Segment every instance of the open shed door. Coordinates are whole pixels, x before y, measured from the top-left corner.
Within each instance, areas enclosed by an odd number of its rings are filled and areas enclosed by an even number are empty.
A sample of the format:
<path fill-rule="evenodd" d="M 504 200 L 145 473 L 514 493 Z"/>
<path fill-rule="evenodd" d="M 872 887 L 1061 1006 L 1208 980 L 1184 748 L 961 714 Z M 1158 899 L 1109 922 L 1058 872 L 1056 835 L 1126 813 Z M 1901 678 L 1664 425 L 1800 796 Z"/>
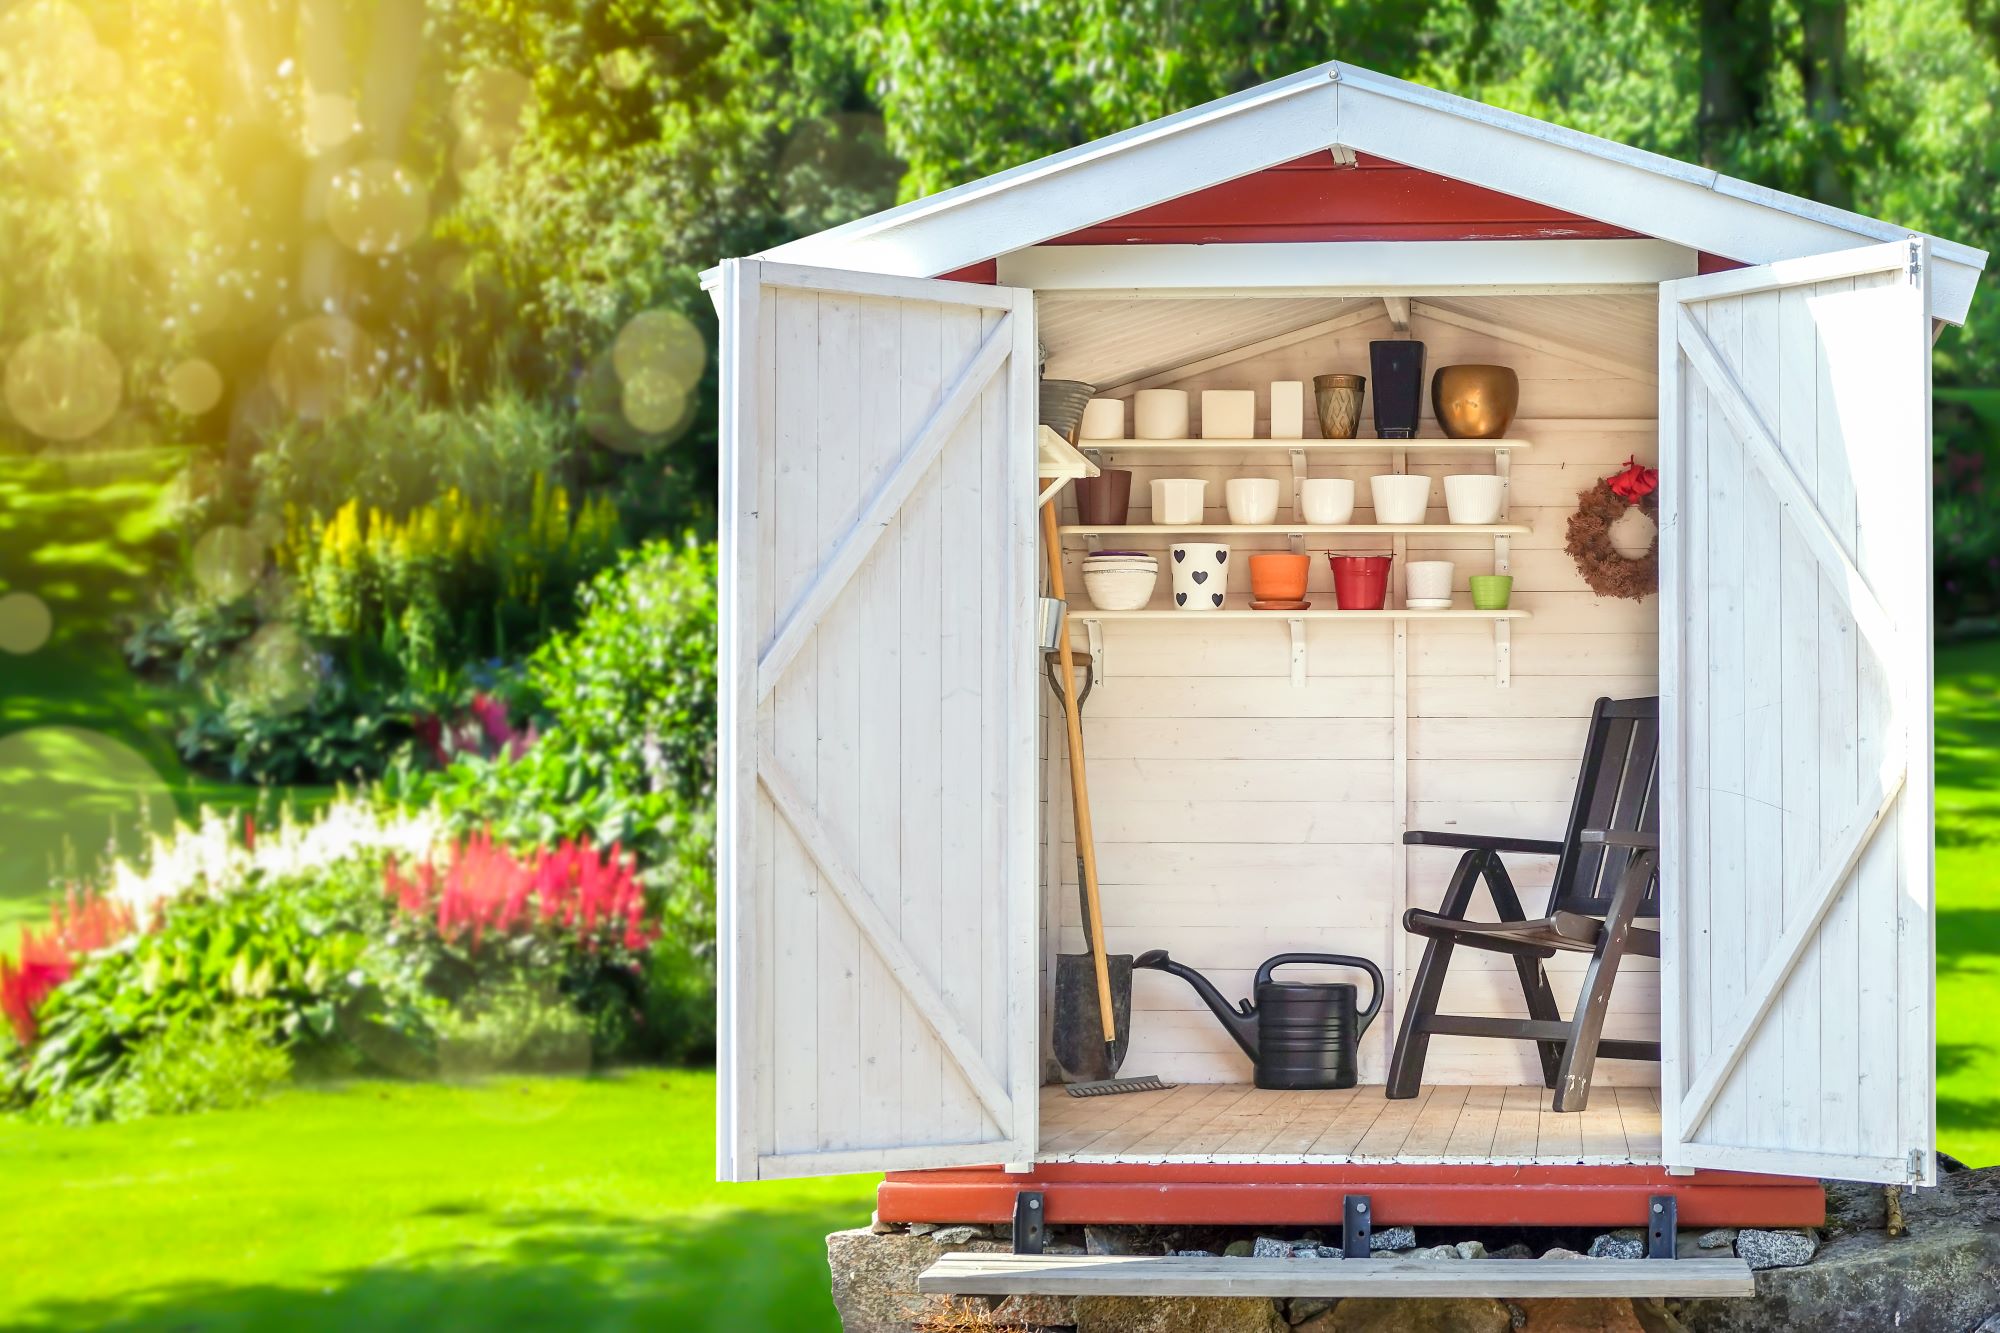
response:
<path fill-rule="evenodd" d="M 1663 847 L 1663 1139 L 1667 1164 L 1894 1182 L 1933 1179 L 1934 1033 L 1930 563 L 1930 325 L 1925 242 L 1915 239 L 1662 284 L 1660 345 Z"/>
<path fill-rule="evenodd" d="M 719 1176 L 731 1180 L 1030 1160 L 1036 1137 L 1037 1079 L 1034 676 L 1036 342 L 1030 292 L 739 260 L 723 266 L 718 852 L 719 914 Z"/>

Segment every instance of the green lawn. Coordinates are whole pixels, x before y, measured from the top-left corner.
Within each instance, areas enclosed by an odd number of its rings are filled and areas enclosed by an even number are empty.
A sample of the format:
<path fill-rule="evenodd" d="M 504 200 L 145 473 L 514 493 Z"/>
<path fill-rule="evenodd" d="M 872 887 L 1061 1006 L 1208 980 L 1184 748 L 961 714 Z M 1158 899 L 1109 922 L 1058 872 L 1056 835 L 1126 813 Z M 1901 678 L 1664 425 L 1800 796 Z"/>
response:
<path fill-rule="evenodd" d="M 821 1241 L 826 1232 L 867 1221 L 874 1178 L 731 1186 L 713 1184 L 713 1074 L 648 1070 L 600 1080 L 510 1079 L 470 1088 L 380 1083 L 288 1092 L 253 1110 L 71 1130 L 0 1121 L 0 1167 L 8 1215 L 0 1233 L 0 1327 L 201 1330 L 493 1329 L 560 1326 L 570 1333 L 623 1328 L 683 1332 L 836 1329 Z"/>
<path fill-rule="evenodd" d="M 1974 1165 L 2000 1165 L 2000 1039 L 1992 1025 L 2000 1009 L 2000 640 L 1942 647 L 1937 654 L 1937 822 L 1938 1148 Z"/>

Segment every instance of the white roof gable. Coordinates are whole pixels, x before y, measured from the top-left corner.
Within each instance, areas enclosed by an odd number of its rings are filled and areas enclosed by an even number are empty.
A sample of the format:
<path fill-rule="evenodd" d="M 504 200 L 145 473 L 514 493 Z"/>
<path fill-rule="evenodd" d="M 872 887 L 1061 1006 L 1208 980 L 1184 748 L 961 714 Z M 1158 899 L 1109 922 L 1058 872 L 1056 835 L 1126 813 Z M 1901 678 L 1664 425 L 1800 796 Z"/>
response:
<path fill-rule="evenodd" d="M 932 277 L 1338 145 L 1746 263 L 1762 263 L 1902 238 L 1908 229 L 1741 181 L 1716 172 L 1339 62 L 1332 62 L 775 248 L 760 256 L 794 263 L 908 276 Z M 1986 252 L 1933 236 L 1932 303 L 1936 316 L 1961 323 Z"/>

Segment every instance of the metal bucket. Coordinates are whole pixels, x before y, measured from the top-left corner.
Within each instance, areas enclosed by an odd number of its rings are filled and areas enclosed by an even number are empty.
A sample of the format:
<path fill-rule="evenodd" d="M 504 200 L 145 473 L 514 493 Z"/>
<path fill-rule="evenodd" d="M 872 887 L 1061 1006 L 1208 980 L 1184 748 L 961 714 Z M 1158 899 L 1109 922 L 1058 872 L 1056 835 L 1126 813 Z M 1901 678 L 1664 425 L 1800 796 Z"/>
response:
<path fill-rule="evenodd" d="M 1042 379 L 1039 386 L 1039 423 L 1048 426 L 1067 441 L 1075 442 L 1085 408 L 1095 391 L 1094 386 L 1080 381 L 1052 379 Z"/>
<path fill-rule="evenodd" d="M 1063 599 L 1041 596 L 1038 600 L 1038 635 L 1040 650 L 1045 653 L 1057 651 L 1060 645 L 1067 605 Z"/>

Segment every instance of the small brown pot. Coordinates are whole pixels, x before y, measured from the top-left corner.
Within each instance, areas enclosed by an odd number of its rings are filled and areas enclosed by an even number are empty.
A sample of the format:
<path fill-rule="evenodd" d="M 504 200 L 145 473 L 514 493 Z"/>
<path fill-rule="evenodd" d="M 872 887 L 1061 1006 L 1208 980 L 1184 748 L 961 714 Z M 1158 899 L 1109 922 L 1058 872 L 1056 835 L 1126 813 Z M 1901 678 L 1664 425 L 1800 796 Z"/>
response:
<path fill-rule="evenodd" d="M 1078 522 L 1083 525 L 1098 526 L 1125 525 L 1128 521 L 1132 474 L 1131 470 L 1104 468 L 1096 478 L 1080 478 L 1073 483 L 1078 511 Z"/>
<path fill-rule="evenodd" d="M 1454 439 L 1486 439 L 1503 437 L 1518 408 L 1520 383 L 1514 369 L 1495 365 L 1466 364 L 1440 367 L 1433 376 L 1431 389 L 1434 414 L 1447 436 Z"/>

